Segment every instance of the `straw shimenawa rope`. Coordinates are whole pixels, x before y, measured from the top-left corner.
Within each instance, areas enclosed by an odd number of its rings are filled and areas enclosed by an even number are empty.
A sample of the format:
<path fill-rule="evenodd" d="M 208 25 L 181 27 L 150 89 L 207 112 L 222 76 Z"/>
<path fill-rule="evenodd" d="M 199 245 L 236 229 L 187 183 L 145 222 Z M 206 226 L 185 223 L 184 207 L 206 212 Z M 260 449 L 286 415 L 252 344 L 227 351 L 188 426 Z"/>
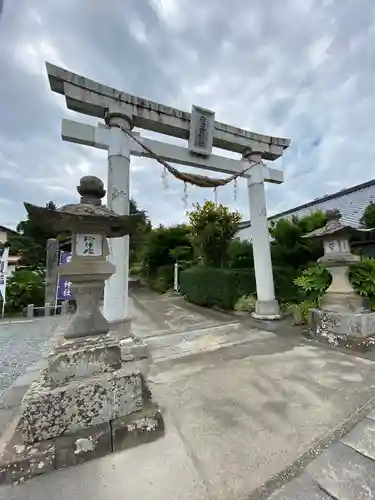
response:
<path fill-rule="evenodd" d="M 225 179 L 212 178 L 197 174 L 192 174 L 180 171 L 170 165 L 162 159 L 148 147 L 130 131 L 122 127 L 119 127 L 122 131 L 128 135 L 167 170 L 171 174 L 176 178 L 182 182 L 187 183 L 204 188 L 212 188 L 216 189 L 217 187 L 224 186 L 241 176 L 250 168 L 259 162 L 255 162 L 246 167 L 243 171 L 236 173 Z"/>

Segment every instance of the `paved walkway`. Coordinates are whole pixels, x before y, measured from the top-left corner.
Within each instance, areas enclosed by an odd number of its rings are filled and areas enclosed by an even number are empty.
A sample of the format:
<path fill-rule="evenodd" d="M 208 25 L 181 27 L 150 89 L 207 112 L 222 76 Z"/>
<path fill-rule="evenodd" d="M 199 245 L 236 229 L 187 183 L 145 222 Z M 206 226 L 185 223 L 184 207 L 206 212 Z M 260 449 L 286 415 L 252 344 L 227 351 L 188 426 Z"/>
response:
<path fill-rule="evenodd" d="M 131 306 L 135 320 L 133 329 L 136 335 L 144 340 L 150 348 L 151 358 L 155 364 L 171 361 L 175 362 L 191 356 L 198 356 L 202 354 L 215 351 L 247 342 L 272 336 L 269 332 L 260 330 L 254 327 L 244 329 L 242 318 L 228 316 L 218 312 L 200 309 L 188 304 L 180 296 L 159 296 L 141 289 L 134 297 Z M 142 310 L 146 313 L 141 315 Z"/>
<path fill-rule="evenodd" d="M 253 498 L 264 498 L 302 470 L 318 454 L 332 441 L 344 434 L 370 410 L 375 393 L 375 362 L 372 356 L 357 356 L 306 340 L 295 329 L 292 333 L 274 323 L 256 324 L 252 321 L 196 309 L 178 299 L 139 293 L 131 308 L 135 332 L 149 344 L 152 357 L 149 378 L 154 397 L 163 407 L 166 424 L 166 435 L 155 442 L 32 480 L 26 484 L 0 488 L 0 498 L 15 500 L 73 500 L 77 499 L 170 500 L 243 500 Z M 292 493 L 277 492 L 275 499 L 332 499 L 316 482 L 318 471 L 310 476 L 301 476 Z M 371 484 L 365 483 L 360 496 L 335 496 L 340 499 L 372 499 Z M 336 471 L 323 455 L 316 460 L 326 460 L 325 469 L 318 465 L 328 479 Z"/>

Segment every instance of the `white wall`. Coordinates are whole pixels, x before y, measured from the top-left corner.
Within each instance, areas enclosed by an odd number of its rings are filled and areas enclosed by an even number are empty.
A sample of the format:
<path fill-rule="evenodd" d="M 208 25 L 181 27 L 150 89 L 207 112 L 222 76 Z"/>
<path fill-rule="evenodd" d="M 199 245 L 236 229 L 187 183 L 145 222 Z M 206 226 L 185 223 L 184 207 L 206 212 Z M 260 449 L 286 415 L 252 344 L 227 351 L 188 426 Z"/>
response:
<path fill-rule="evenodd" d="M 245 240 L 251 241 L 251 227 L 247 227 L 247 228 L 242 229 L 235 235 L 240 238 L 241 241 L 247 241 Z"/>
<path fill-rule="evenodd" d="M 7 275 L 8 277 L 15 271 L 16 265 L 18 262 L 19 258 L 18 258 L 14 256 L 9 256 L 8 262 Z M 6 243 L 8 240 L 8 235 L 7 231 L 4 231 L 0 229 L 0 244 Z"/>
<path fill-rule="evenodd" d="M 6 243 L 7 241 L 7 232 L 5 231 L 0 230 L 0 243 Z"/>
<path fill-rule="evenodd" d="M 7 277 L 10 277 L 12 275 L 16 268 L 16 265 L 14 264 L 10 264 L 8 263 L 7 273 Z"/>

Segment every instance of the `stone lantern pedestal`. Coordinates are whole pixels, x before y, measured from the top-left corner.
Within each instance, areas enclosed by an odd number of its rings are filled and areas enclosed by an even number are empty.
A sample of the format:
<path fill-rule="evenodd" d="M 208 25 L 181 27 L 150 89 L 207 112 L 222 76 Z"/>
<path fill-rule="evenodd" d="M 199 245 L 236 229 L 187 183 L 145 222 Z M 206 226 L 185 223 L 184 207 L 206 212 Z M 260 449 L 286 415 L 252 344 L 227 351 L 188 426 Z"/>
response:
<path fill-rule="evenodd" d="M 324 247 L 324 255 L 317 261 L 328 269 L 332 277 L 332 282 L 321 299 L 319 308 L 311 309 L 309 313 L 309 328 L 313 336 L 335 345 L 356 346 L 372 346 L 375 342 L 375 313 L 371 312 L 368 301 L 356 293 L 351 284 L 348 275 L 349 265 L 361 259 L 357 256 L 350 253 L 349 236 L 369 230 L 355 228 L 343 225 L 340 220 L 341 215 L 338 209 L 326 212 L 327 223 L 325 227 L 316 230 L 305 236 L 309 238 L 321 239 Z"/>
<path fill-rule="evenodd" d="M 76 312 L 60 333 L 48 357 L 46 368 L 41 371 L 40 376 L 30 387 L 21 404 L 20 418 L 12 438 L 0 460 L 0 482 L 20 481 L 48 471 L 79 463 L 152 440 L 163 434 L 164 426 L 162 416 L 157 406 L 153 403 L 139 364 L 135 361 L 123 362 L 119 336 L 109 332 L 109 325 L 100 308 L 100 301 L 105 281 L 115 272 L 115 266 L 107 261 L 108 250 L 107 239 L 132 233 L 137 221 L 131 216 L 119 216 L 100 204 L 105 193 L 102 182 L 93 176 L 82 177 L 78 191 L 81 195 L 81 203 L 65 206 L 58 210 L 51 210 L 25 204 L 28 212 L 37 215 L 42 225 L 47 224 L 57 232 L 72 231 L 72 260 L 61 268 L 61 273 L 71 281 L 77 304 Z"/>

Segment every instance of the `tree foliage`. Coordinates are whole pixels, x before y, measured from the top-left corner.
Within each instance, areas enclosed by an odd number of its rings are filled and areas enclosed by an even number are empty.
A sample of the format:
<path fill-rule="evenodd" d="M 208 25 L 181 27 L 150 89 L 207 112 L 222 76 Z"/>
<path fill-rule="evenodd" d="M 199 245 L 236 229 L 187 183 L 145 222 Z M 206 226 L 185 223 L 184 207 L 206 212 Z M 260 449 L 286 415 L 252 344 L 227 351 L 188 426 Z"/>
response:
<path fill-rule="evenodd" d="M 324 293 L 329 286 L 332 280 L 332 278 L 329 272 L 326 268 L 321 265 L 317 264 L 304 270 L 301 275 L 294 280 L 294 282 L 300 289 L 303 293 L 306 298 L 310 300 L 318 300 Z"/>
<path fill-rule="evenodd" d="M 323 211 L 320 210 L 308 215 L 299 218 L 295 217 L 292 218 L 293 222 L 300 228 L 303 234 L 307 234 L 319 228 L 323 227 L 326 223 L 325 215 Z"/>
<path fill-rule="evenodd" d="M 365 209 L 361 219 L 360 221 L 363 226 L 367 228 L 375 228 L 375 203 L 371 202 Z"/>
<path fill-rule="evenodd" d="M 34 269 L 45 266 L 46 260 L 46 243 L 49 238 L 55 237 L 55 233 L 48 227 L 41 227 L 38 220 L 35 220 L 28 215 L 26 220 L 21 221 L 17 226 L 17 235 L 10 235 L 9 239 L 10 247 L 10 252 L 21 255 L 20 265 Z M 56 209 L 55 205 L 51 200 L 46 204 L 46 208 L 52 209 Z"/>
<path fill-rule="evenodd" d="M 169 227 L 160 226 L 151 230 L 147 235 L 145 240 L 141 257 L 143 265 L 144 273 L 150 276 L 154 275 L 159 267 L 170 265 L 172 267 L 174 262 L 183 254 L 184 259 L 192 258 L 192 247 L 190 241 L 190 228 L 184 224 Z"/>
<path fill-rule="evenodd" d="M 301 275 L 293 281 L 301 291 L 303 300 L 294 306 L 294 320 L 295 324 L 306 324 L 308 319 L 308 313 L 309 309 L 319 306 L 319 301 L 331 283 L 332 277 L 328 270 L 321 265 L 316 264 L 303 271 Z M 372 310 L 375 310 L 375 259 L 367 258 L 360 262 L 352 263 L 349 267 L 349 279 L 355 291 L 359 294 L 368 299 Z"/>
<path fill-rule="evenodd" d="M 238 230 L 238 226 L 242 216 L 237 212 L 231 212 L 228 207 L 220 204 L 216 204 L 210 201 L 205 201 L 202 207 L 199 203 L 193 205 L 194 209 L 187 213 L 191 228 L 191 239 L 196 256 L 202 260 L 203 265 L 215 267 L 223 267 L 228 261 L 228 249 L 231 241 Z"/>
<path fill-rule="evenodd" d="M 254 267 L 253 254 L 253 247 L 251 242 L 246 240 L 242 241 L 238 238 L 233 238 L 228 247 L 228 251 L 229 267 L 233 269 L 250 269 Z"/>
<path fill-rule="evenodd" d="M 44 306 L 44 279 L 43 274 L 35 270 L 21 268 L 15 271 L 7 281 L 6 294 L 6 312 L 21 312 L 23 308 L 29 304 L 33 304 L 36 306 Z"/>
<path fill-rule="evenodd" d="M 375 309 L 375 259 L 371 258 L 366 258 L 360 262 L 351 264 L 349 271 L 349 278 L 353 287 L 357 293 L 369 299 L 372 309 Z"/>
<path fill-rule="evenodd" d="M 324 213 L 320 211 L 301 218 L 294 217 L 290 220 L 286 219 L 281 219 L 270 224 L 269 230 L 273 240 L 271 247 L 272 261 L 277 265 L 287 265 L 296 268 L 308 265 L 310 262 L 314 262 L 324 253 L 321 242 L 312 241 L 302 237 L 310 232 L 325 225 L 325 218 Z"/>
<path fill-rule="evenodd" d="M 130 245 L 130 264 L 131 264 L 138 260 L 139 253 L 142 251 L 142 248 L 145 243 L 146 236 L 151 230 L 152 226 L 146 211 L 140 209 L 134 199 L 130 199 L 129 207 L 129 211 L 132 216 L 136 214 L 140 217 L 137 226 L 136 234 L 130 238 L 129 247 Z"/>

